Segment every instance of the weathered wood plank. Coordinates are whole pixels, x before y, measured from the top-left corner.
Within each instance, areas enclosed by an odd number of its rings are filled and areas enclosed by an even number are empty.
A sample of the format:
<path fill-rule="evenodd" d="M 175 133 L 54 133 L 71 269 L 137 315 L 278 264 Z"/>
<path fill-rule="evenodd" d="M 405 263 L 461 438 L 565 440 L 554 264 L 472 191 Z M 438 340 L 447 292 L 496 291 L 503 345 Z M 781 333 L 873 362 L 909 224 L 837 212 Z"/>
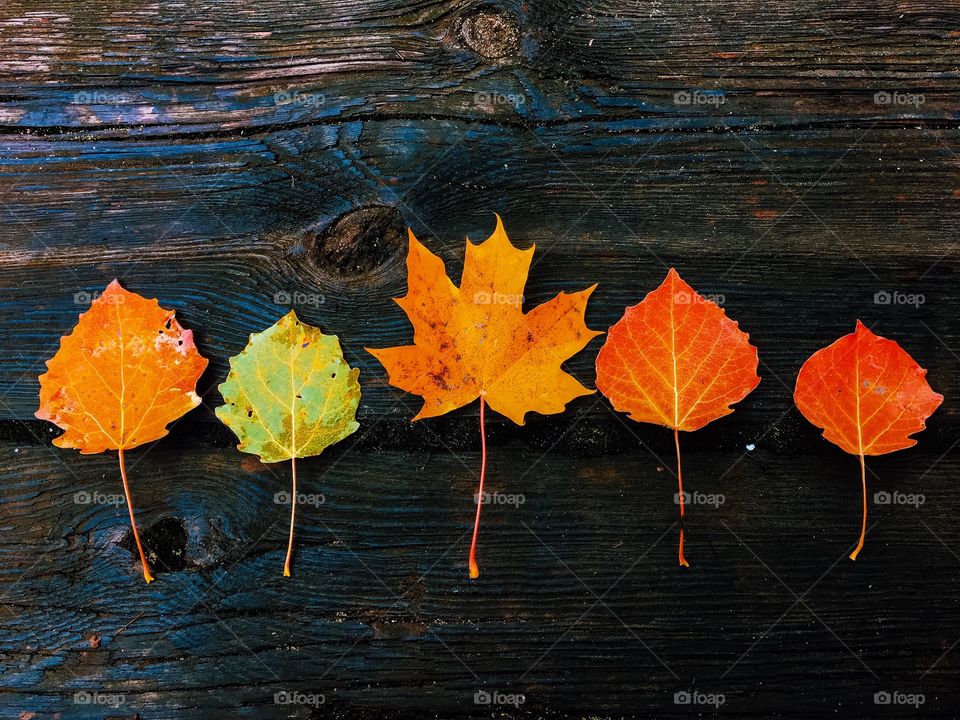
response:
<path fill-rule="evenodd" d="M 941 3 L 852 0 L 841 3 L 810 2 L 782 7 L 758 0 L 723 3 L 686 2 L 652 7 L 615 1 L 554 0 L 526 3 L 510 2 L 497 9 L 483 3 L 458 1 L 262 3 L 254 11 L 244 2 L 188 3 L 169 7 L 139 0 L 119 8 L 103 2 L 77 7 L 61 0 L 38 7 L 28 0 L 6 3 L 0 16 L 0 122 L 18 131 L 93 131 L 105 137 L 219 131 L 384 116 L 494 117 L 507 122 L 545 121 L 603 115 L 673 115 L 695 124 L 709 121 L 710 102 L 677 103 L 677 91 L 721 91 L 726 115 L 793 122 L 887 118 L 891 115 L 955 120 L 960 58 L 956 35 L 960 12 Z M 921 94 L 922 100 L 879 109 L 872 96 L 879 91 Z"/>
<path fill-rule="evenodd" d="M 410 416 L 417 403 L 380 384 L 384 372 L 361 348 L 409 342 L 408 323 L 389 299 L 405 292 L 402 225 L 408 223 L 445 258 L 454 277 L 460 273 L 463 235 L 481 239 L 491 226 L 491 208 L 500 211 L 518 244 L 537 243 L 539 253 L 528 290 L 529 304 L 601 280 L 587 315 L 592 327 L 604 328 L 663 279 L 666 265 L 676 265 L 703 293 L 718 294 L 760 347 L 765 381 L 742 406 L 743 419 L 765 426 L 790 408 L 790 385 L 808 353 L 851 329 L 857 317 L 903 343 L 930 371 L 931 383 L 949 397 L 959 393 L 957 259 L 953 244 L 960 217 L 955 188 L 957 162 L 946 144 L 957 137 L 881 129 L 723 135 L 645 133 L 639 125 L 574 124 L 531 131 L 439 121 L 418 123 L 384 122 L 288 131 L 230 144 L 63 143 L 45 140 L 8 144 L 5 175 L 7 222 L 2 228 L 0 316 L 17 349 L 0 368 L 5 416 L 28 418 L 36 407 L 36 373 L 81 309 L 73 296 L 100 288 L 114 276 L 180 310 L 186 323 L 196 329 L 202 351 L 213 359 L 207 381 L 214 386 L 225 374 L 226 358 L 242 349 L 248 334 L 271 324 L 288 306 L 274 302 L 277 294 L 300 295 L 302 317 L 342 336 L 350 360 L 360 366 L 365 380 L 363 414 Z M 340 235 L 348 250 L 315 239 L 352 207 L 395 206 L 400 217 L 387 216 L 381 232 L 357 240 L 356 228 Z M 569 363 L 573 372 L 589 383 L 597 343 Z M 877 305 L 874 295 L 881 291 L 923 296 L 924 303 Z M 956 422 L 956 405 L 947 402 L 931 423 Z M 363 272 L 342 274 L 343 251 Z M 267 158 L 268 147 L 284 154 L 279 164 Z M 41 176 L 46 185 L 40 190 L 30 183 Z"/>
<path fill-rule="evenodd" d="M 0 8 L 0 626 L 0 716 L 89 718 L 605 716 L 862 717 L 950 717 L 958 714 L 960 540 L 956 531 L 960 375 L 957 273 L 960 10 L 930 0 L 634 3 L 578 0 L 485 3 L 442 0 L 126 3 L 11 0 Z M 468 583 L 464 566 L 478 461 L 475 409 L 411 426 L 418 400 L 391 390 L 365 347 L 408 342 L 408 324 L 390 298 L 404 293 L 403 230 L 408 224 L 460 274 L 463 237 L 483 238 L 495 209 L 518 244 L 539 246 L 527 304 L 601 280 L 587 315 L 590 326 L 604 329 L 675 266 L 702 292 L 719 295 L 761 349 L 763 383 L 732 415 L 685 439 L 687 489 L 725 495 L 718 508 L 694 504 L 688 516 L 690 572 L 677 570 L 670 439 L 658 428 L 632 426 L 595 396 L 521 429 L 491 418 L 491 490 L 525 495 L 522 506 L 491 506 L 483 512 L 480 583 Z M 212 364 L 202 383 L 206 403 L 156 446 L 133 453 L 131 472 L 139 519 L 164 573 L 146 587 L 134 568 L 123 507 L 74 501 L 74 493 L 119 493 L 114 457 L 84 457 L 47 446 L 54 429 L 34 421 L 38 374 L 91 293 L 114 277 L 178 310 Z M 364 382 L 361 431 L 331 454 L 303 463 L 306 489 L 327 499 L 301 511 L 294 578 L 280 578 L 287 510 L 271 501 L 287 474 L 238 454 L 210 413 L 229 356 L 288 309 L 288 294 L 304 319 L 340 335 Z M 859 531 L 857 467 L 789 408 L 795 371 L 812 351 L 851 329 L 857 317 L 907 347 L 947 399 L 914 449 L 872 462 L 871 491 L 925 494 L 923 505 L 872 505 L 868 545 L 857 564 L 843 558 Z M 520 710 L 473 704 L 480 688 L 527 696 Z M 877 691 L 923 692 L 923 707 L 877 708 Z M 675 691 L 723 693 L 721 707 L 675 705 Z M 324 706 L 275 704 L 281 690 L 324 694 Z M 589 385 L 597 342 L 568 364 Z M 75 702 L 77 691 L 91 691 L 124 697 L 115 707 Z M 882 291 L 924 296 L 922 302 L 875 303 Z"/>
<path fill-rule="evenodd" d="M 301 509 L 294 577 L 281 578 L 286 511 L 270 499 L 287 484 L 285 467 L 267 468 L 236 452 L 164 440 L 131 456 L 131 475 L 141 525 L 150 539 L 164 522 L 185 532 L 147 541 L 178 569 L 146 587 L 133 564 L 124 507 L 73 501 L 77 491 L 101 498 L 119 491 L 114 456 L 78 456 L 39 446 L 0 448 L 0 598 L 0 712 L 61 711 L 65 717 L 103 717 L 104 708 L 73 704 L 77 690 L 123 695 L 117 715 L 150 718 L 218 718 L 238 706 L 237 717 L 309 717 L 311 707 L 273 705 L 273 693 L 283 690 L 325 694 L 323 714 L 432 711 L 446 717 L 481 714 L 472 697 L 479 688 L 526 694 L 524 710 L 547 717 L 644 713 L 677 718 L 691 709 L 673 704 L 673 693 L 686 689 L 726 695 L 720 713 L 741 717 L 820 717 L 841 707 L 853 717 L 874 713 L 873 693 L 884 690 L 925 693 L 921 714 L 947 716 L 956 708 L 960 611 L 955 591 L 959 573 L 955 452 L 943 458 L 913 450 L 872 463 L 871 492 L 923 493 L 923 505 L 873 505 L 867 548 L 855 564 L 844 558 L 858 531 L 859 492 L 855 461 L 837 451 L 790 457 L 768 452 L 688 453 L 684 476 L 691 492 L 723 494 L 723 504 L 691 506 L 688 518 L 690 570 L 677 569 L 674 480 L 652 454 L 585 460 L 518 446 L 497 448 L 490 465 L 490 492 L 524 494 L 524 504 L 488 506 L 482 525 L 480 583 L 467 581 L 465 563 L 478 455 L 340 452 L 303 462 L 304 493 L 323 493 L 326 502 Z"/>

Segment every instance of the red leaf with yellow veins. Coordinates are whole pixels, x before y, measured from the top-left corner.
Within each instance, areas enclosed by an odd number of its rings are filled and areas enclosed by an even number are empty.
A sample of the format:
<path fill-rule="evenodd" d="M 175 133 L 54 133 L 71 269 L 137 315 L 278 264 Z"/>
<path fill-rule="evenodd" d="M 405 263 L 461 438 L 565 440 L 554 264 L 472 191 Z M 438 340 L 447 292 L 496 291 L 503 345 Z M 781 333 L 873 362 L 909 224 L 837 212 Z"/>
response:
<path fill-rule="evenodd" d="M 854 561 L 864 546 L 867 514 L 867 498 L 864 456 L 880 455 L 916 445 L 911 435 L 924 429 L 926 420 L 943 401 L 943 396 L 933 391 L 925 379 L 926 371 L 896 342 L 876 335 L 858 320 L 856 330 L 813 354 L 803 365 L 798 376 L 794 397 L 797 407 L 810 422 L 823 430 L 824 437 L 848 453 L 858 456 L 860 460 L 863 501 L 861 532 L 858 544 L 849 557 Z"/>
<path fill-rule="evenodd" d="M 595 286 L 570 294 L 564 293 L 524 314 L 523 296 L 534 248 L 520 251 L 511 244 L 498 216 L 496 230 L 481 244 L 467 243 L 461 283 L 457 288 L 447 276 L 442 260 L 424 247 L 410 231 L 407 295 L 396 300 L 414 325 L 414 345 L 368 350 L 388 369 L 390 384 L 424 398 L 424 405 L 414 420 L 442 415 L 479 399 L 482 454 L 479 492 L 469 563 L 471 579 L 480 575 L 475 556 L 486 463 L 484 412 L 486 405 L 522 426 L 527 412 L 560 413 L 573 398 L 593 393 L 562 369 L 561 364 L 584 347 L 598 332 L 587 329 L 584 318 L 587 300 Z"/>
<path fill-rule="evenodd" d="M 684 519 L 685 511 L 678 431 L 694 431 L 732 412 L 731 405 L 745 398 L 759 383 L 757 349 L 749 343 L 749 337 L 718 305 L 698 294 L 671 268 L 662 284 L 637 305 L 627 308 L 623 318 L 610 328 L 607 339 L 596 359 L 597 387 L 611 402 L 616 410 L 627 413 L 635 421 L 661 425 L 673 429 L 677 456 L 680 516 L 679 563 L 688 566 L 684 553 Z"/>
<path fill-rule="evenodd" d="M 197 381 L 208 363 L 195 348 L 192 331 L 183 329 L 174 317 L 174 311 L 161 308 L 156 299 L 147 299 L 123 289 L 115 279 L 81 316 L 72 332 L 62 338 L 59 350 L 47 363 L 48 371 L 40 376 L 40 406 L 35 416 L 53 423 L 66 431 L 52 441 L 57 447 L 79 449 L 84 455 L 118 449 L 121 476 L 133 533 L 141 561 L 144 578 L 149 584 L 153 579 L 136 529 L 123 452 L 167 435 L 167 425 L 202 402 L 195 391 Z"/>

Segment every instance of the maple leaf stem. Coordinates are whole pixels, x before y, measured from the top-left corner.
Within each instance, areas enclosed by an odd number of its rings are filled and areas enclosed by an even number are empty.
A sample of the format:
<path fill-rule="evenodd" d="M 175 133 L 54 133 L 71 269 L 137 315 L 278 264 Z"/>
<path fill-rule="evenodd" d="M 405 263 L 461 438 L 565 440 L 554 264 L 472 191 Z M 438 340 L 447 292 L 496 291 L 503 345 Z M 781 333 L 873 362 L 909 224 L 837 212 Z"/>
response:
<path fill-rule="evenodd" d="M 481 510 L 483 498 L 483 490 L 487 457 L 484 415 L 485 417 L 485 400 L 481 394 L 480 401 L 480 425 L 481 447 L 481 465 L 475 522 L 469 558 L 469 574 L 471 579 L 476 579 L 479 575 L 479 569 L 476 560 L 476 550 Z"/>
<path fill-rule="evenodd" d="M 690 567 L 686 559 L 684 553 L 684 543 L 685 539 L 684 520 L 685 513 L 684 498 L 684 494 L 682 480 L 682 474 L 681 459 L 678 428 L 674 428 L 674 434 L 677 462 L 678 491 L 680 519 L 679 558 L 679 564 L 684 567 Z"/>
<path fill-rule="evenodd" d="M 296 457 L 291 457 L 292 479 L 291 512 L 288 545 L 284 567 L 283 576 L 290 577 L 290 566 L 293 548 L 295 519 L 297 500 L 297 486 L 296 463 Z"/>
<path fill-rule="evenodd" d="M 136 525 L 130 492 L 126 473 L 124 451 L 122 447 L 118 450 L 120 471 L 125 497 L 127 504 L 132 531 L 142 565 L 143 575 L 145 580 L 148 584 L 154 580 L 147 562 Z"/>
<path fill-rule="evenodd" d="M 867 494 L 865 476 L 865 461 L 863 453 L 859 455 L 861 471 L 862 495 L 862 521 L 861 532 L 857 546 L 850 555 L 850 559 L 855 561 L 858 555 L 864 546 L 867 517 Z"/>

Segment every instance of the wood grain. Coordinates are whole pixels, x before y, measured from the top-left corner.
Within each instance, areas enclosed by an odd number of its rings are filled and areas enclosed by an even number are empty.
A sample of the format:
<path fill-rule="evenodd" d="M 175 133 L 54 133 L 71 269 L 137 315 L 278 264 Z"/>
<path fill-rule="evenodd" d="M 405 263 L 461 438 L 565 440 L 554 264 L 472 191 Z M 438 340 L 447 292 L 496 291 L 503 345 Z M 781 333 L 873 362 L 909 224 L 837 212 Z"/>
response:
<path fill-rule="evenodd" d="M 625 3 L 613 0 L 414 0 L 111 2 L 7 0 L 0 13 L 0 716 L 25 718 L 586 717 L 931 717 L 960 717 L 957 500 L 960 358 L 957 234 L 960 227 L 960 8 L 931 0 Z M 491 418 L 491 488 L 525 495 L 525 504 L 485 509 L 480 545 L 481 583 L 468 584 L 464 568 L 477 463 L 476 408 L 411 426 L 419 401 L 386 386 L 384 371 L 361 349 L 409 342 L 410 328 L 391 298 L 404 294 L 403 233 L 408 225 L 460 276 L 465 235 L 479 241 L 492 229 L 495 210 L 518 246 L 538 245 L 526 307 L 600 280 L 586 316 L 590 327 L 605 329 L 675 267 L 700 292 L 718 296 L 760 349 L 762 383 L 731 415 L 684 440 L 688 489 L 726 496 L 720 507 L 693 506 L 688 516 L 690 573 L 677 570 L 669 436 L 658 428 L 633 426 L 596 395 L 522 428 Z M 119 493 L 114 457 L 81 457 L 48 446 L 55 430 L 34 420 L 40 371 L 87 302 L 113 278 L 177 311 L 212 364 L 201 382 L 205 404 L 130 464 L 139 520 L 164 572 L 149 588 L 136 575 L 122 506 L 74 502 L 74 493 Z M 305 320 L 339 336 L 362 381 L 361 431 L 332 454 L 304 463 L 305 486 L 327 500 L 301 513 L 295 576 L 281 579 L 285 511 L 271 501 L 287 475 L 238 454 L 211 414 L 230 357 L 292 305 Z M 871 491 L 925 494 L 923 505 L 874 505 L 866 548 L 856 564 L 844 559 L 860 526 L 855 462 L 830 446 L 790 407 L 795 372 L 810 353 L 852 329 L 857 318 L 907 348 L 947 399 L 914 449 L 872 462 Z M 879 691 L 923 692 L 924 706 L 877 707 Z M 524 693 L 522 707 L 474 705 L 474 692 Z M 719 708 L 674 704 L 684 689 L 726 696 Z M 588 386 L 599 339 L 567 365 Z M 279 691 L 324 694 L 323 706 L 275 704 Z M 75 702 L 78 691 L 103 692 L 117 707 Z"/>
<path fill-rule="evenodd" d="M 348 277 L 326 266 L 314 237 L 352 207 L 390 204 L 446 260 L 452 276 L 459 277 L 464 235 L 480 240 L 491 228 L 491 208 L 500 211 L 515 242 L 539 246 L 527 294 L 528 306 L 601 279 L 587 314 L 590 327 L 605 328 L 658 283 L 672 264 L 702 293 L 718 295 L 760 348 L 764 381 L 743 406 L 744 417 L 763 425 L 787 411 L 796 371 L 810 353 L 850 330 L 857 318 L 904 345 L 930 372 L 931 385 L 948 397 L 960 388 L 957 370 L 957 260 L 952 243 L 960 206 L 949 197 L 957 163 L 932 136 L 917 131 L 905 145 L 900 131 L 823 131 L 797 139 L 772 133 L 750 139 L 761 159 L 733 136 L 650 134 L 583 126 L 526 131 L 461 123 L 368 122 L 351 132 L 357 151 L 328 127 L 286 134 L 285 141 L 303 147 L 296 159 L 312 183 L 268 182 L 248 140 L 239 155 L 217 144 L 194 147 L 169 170 L 158 164 L 156 145 L 132 148 L 133 157 L 99 158 L 53 176 L 55 212 L 33 193 L 12 188 L 6 206 L 17 222 L 7 224 L 0 276 L 5 290 L 0 316 L 17 349 L 0 370 L 5 403 L 12 417 L 28 418 L 35 407 L 37 370 L 73 323 L 85 297 L 119 275 L 130 289 L 158 297 L 196 331 L 201 352 L 210 357 L 209 384 L 217 384 L 226 373 L 226 358 L 242 349 L 248 335 L 275 321 L 289 306 L 274 300 L 293 296 L 304 319 L 342 336 L 348 357 L 365 378 L 363 414 L 413 416 L 416 398 L 403 399 L 382 384 L 385 373 L 362 349 L 409 342 L 409 325 L 390 298 L 404 294 L 403 248 L 372 270 Z M 572 371 L 589 384 L 598 341 L 569 363 Z M 922 297 L 924 303 L 877 305 L 874 297 L 883 292 Z M 931 422 L 956 422 L 956 408 L 948 402 Z M 882 158 L 902 172 L 888 174 L 876 159 Z M 48 163 L 51 157 L 41 150 L 31 162 Z M 68 186 L 97 188 L 71 195 Z M 342 170 L 343 154 L 356 153 Z M 371 252 L 384 256 L 374 237 Z"/>
<path fill-rule="evenodd" d="M 915 450 L 872 462 L 871 492 L 923 493 L 923 505 L 871 505 L 871 529 L 860 561 L 845 559 L 859 529 L 857 462 L 838 451 L 788 457 L 769 452 L 688 453 L 684 473 L 689 492 L 722 495 L 722 502 L 690 506 L 687 518 L 689 571 L 676 568 L 675 480 L 659 453 L 586 459 L 516 445 L 500 447 L 492 457 L 489 491 L 502 495 L 523 494 L 522 505 L 490 505 L 484 513 L 480 546 L 481 582 L 470 583 L 465 568 L 478 454 L 340 453 L 303 462 L 303 492 L 324 495 L 324 504 L 301 507 L 293 578 L 281 578 L 286 512 L 271 497 L 289 484 L 287 467 L 261 465 L 232 450 L 211 450 L 195 443 L 164 441 L 129 457 L 139 521 L 152 550 L 182 558 L 182 568 L 146 587 L 134 563 L 124 506 L 75 502 L 76 492 L 102 500 L 119 491 L 115 456 L 79 456 L 40 446 L 0 448 L 4 534 L 0 543 L 1 713 L 63 711 L 65 717 L 102 717 L 103 709 L 73 704 L 73 693 L 84 690 L 124 696 L 117 714 L 150 718 L 225 717 L 239 705 L 238 717 L 310 717 L 310 707 L 273 705 L 275 691 L 325 694 L 324 715 L 432 711 L 446 717 L 479 714 L 472 695 L 482 688 L 527 695 L 522 711 L 551 716 L 650 714 L 681 717 L 690 708 L 674 705 L 673 693 L 688 689 L 726 695 L 721 714 L 818 718 L 842 704 L 854 717 L 871 713 L 875 691 L 924 692 L 923 713 L 949 714 L 957 705 L 958 654 L 947 651 L 960 635 L 960 616 L 952 591 L 959 576 L 955 453 L 947 462 Z M 162 523 L 183 526 L 181 538 L 155 532 Z"/>
<path fill-rule="evenodd" d="M 809 6 L 771 14 L 756 0 L 716 7 L 687 3 L 653 14 L 603 3 L 547 2 L 492 10 L 470 3 L 317 3 L 301 9 L 270 2 L 255 13 L 243 3 L 196 3 L 165 10 L 147 3 L 74 12 L 70 5 L 13 3 L 3 12 L 0 89 L 0 193 L 7 220 L 0 232 L 0 320 L 16 338 L 16 354 L 0 368 L 6 416 L 28 419 L 35 405 L 37 371 L 81 308 L 74 295 L 95 292 L 115 276 L 179 309 L 211 359 L 210 386 L 224 376 L 226 358 L 287 310 L 274 299 L 292 297 L 307 320 L 339 334 L 366 378 L 363 416 L 412 415 L 416 403 L 383 386 L 383 370 L 360 348 L 407 342 L 409 327 L 389 298 L 403 293 L 402 243 L 395 230 L 409 224 L 459 273 L 463 237 L 483 238 L 497 209 L 518 244 L 539 244 L 528 304 L 601 280 L 587 319 L 606 328 L 675 266 L 702 292 L 719 295 L 761 348 L 766 380 L 742 408 L 742 421 L 761 430 L 790 407 L 789 388 L 804 357 L 863 319 L 877 331 L 897 338 L 931 370 L 931 383 L 948 397 L 960 389 L 957 373 L 956 231 L 959 225 L 956 143 L 957 44 L 950 30 L 958 15 L 933 5 Z M 378 233 L 325 240 L 352 212 L 395 207 L 396 217 Z M 575 374 L 590 383 L 597 342 L 569 364 Z M 874 297 L 883 292 L 923 298 L 924 304 L 875 305 Z M 956 411 L 949 402 L 931 421 L 956 424 Z M 875 103 L 875 92 L 901 93 L 904 102 Z M 344 261 L 358 271 L 344 278 Z"/>

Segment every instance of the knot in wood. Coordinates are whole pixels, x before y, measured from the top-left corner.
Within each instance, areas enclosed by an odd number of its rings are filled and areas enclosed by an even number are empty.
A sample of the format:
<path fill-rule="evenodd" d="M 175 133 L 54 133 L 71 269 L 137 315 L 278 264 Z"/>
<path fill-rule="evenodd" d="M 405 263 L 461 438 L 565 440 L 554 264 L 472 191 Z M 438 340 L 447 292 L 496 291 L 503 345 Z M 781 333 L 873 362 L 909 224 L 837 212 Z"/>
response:
<path fill-rule="evenodd" d="M 183 521 L 174 517 L 168 517 L 160 520 L 140 533 L 148 563 L 155 574 L 184 570 L 187 566 L 187 551 L 188 535 Z M 120 545 L 132 553 L 137 552 L 132 532 L 128 531 Z"/>
<path fill-rule="evenodd" d="M 344 277 L 355 277 L 369 273 L 384 264 L 405 246 L 405 225 L 399 212 L 393 207 L 376 205 L 357 208 L 342 215 L 315 237 L 312 254 L 316 264 L 333 275 Z"/>
<path fill-rule="evenodd" d="M 460 35 L 464 43 L 477 54 L 489 59 L 498 59 L 516 53 L 520 42 L 520 31 L 516 18 L 508 12 L 492 9 L 482 9 L 464 18 L 460 28 Z"/>

